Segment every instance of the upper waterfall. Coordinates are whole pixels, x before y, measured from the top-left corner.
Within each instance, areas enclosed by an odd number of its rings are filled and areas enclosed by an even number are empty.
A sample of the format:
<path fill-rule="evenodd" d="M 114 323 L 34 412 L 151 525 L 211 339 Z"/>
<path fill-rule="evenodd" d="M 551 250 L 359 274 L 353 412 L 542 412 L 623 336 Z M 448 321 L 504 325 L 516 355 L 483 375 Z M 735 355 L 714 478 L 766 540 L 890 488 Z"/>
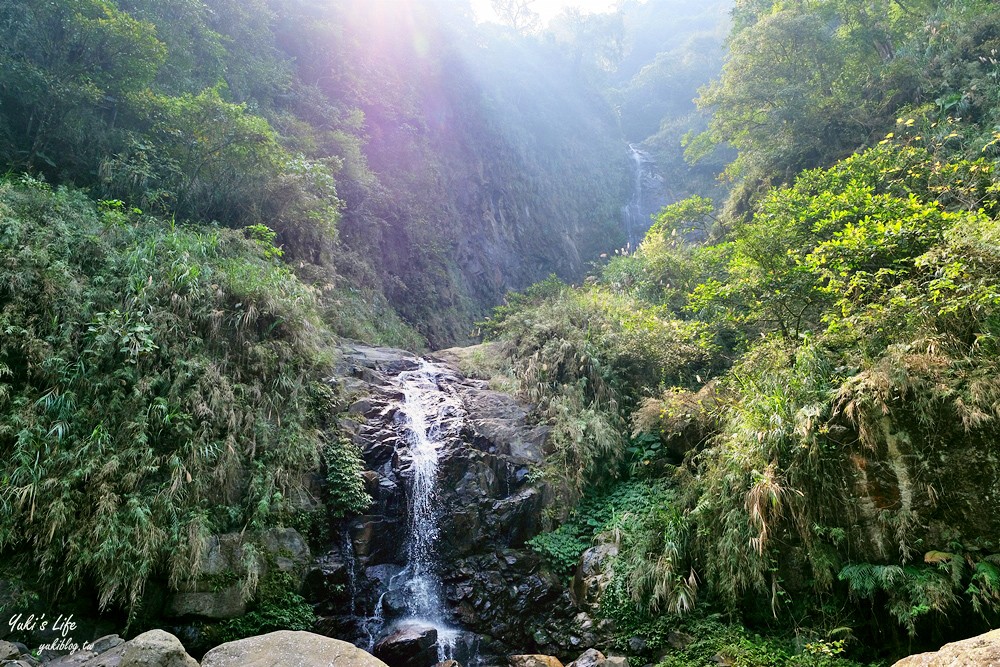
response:
<path fill-rule="evenodd" d="M 634 251 L 649 226 L 648 216 L 643 216 L 643 166 L 650 161 L 647 154 L 640 150 L 633 144 L 628 145 L 631 161 L 633 166 L 632 195 L 630 200 L 622 209 L 623 222 L 627 240 L 627 250 L 630 252 Z"/>

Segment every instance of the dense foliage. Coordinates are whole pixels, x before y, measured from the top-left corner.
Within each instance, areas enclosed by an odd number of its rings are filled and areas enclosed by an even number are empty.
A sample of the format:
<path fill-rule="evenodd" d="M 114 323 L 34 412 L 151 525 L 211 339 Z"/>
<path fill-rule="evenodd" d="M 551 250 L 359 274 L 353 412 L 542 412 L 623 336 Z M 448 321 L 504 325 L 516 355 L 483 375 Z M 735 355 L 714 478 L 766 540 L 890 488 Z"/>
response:
<path fill-rule="evenodd" d="M 721 79 L 702 94 L 714 113 L 708 136 L 731 143 L 741 154 L 730 173 L 745 179 L 726 207 L 698 195 L 664 208 L 635 254 L 613 256 L 585 286 L 515 296 L 492 320 L 491 334 L 509 351 L 515 376 L 531 379 L 534 361 L 551 358 L 550 350 L 585 348 L 619 401 L 601 406 L 609 423 L 631 422 L 630 445 L 603 455 L 580 489 L 609 485 L 609 469 L 628 479 L 670 479 L 678 497 L 622 531 L 603 613 L 616 620 L 622 637 L 678 631 L 708 609 L 723 609 L 772 632 L 806 632 L 823 661 L 845 650 L 863 652 L 862 636 L 893 651 L 907 651 L 913 638 L 935 642 L 994 624 L 1000 612 L 1000 525 L 981 510 L 998 493 L 996 353 L 1000 292 L 997 156 L 995 129 L 995 12 L 978 3 L 816 3 L 738 3 L 729 59 Z M 795 664 L 813 659 L 801 644 L 784 658 L 778 645 L 753 658 L 744 637 L 723 641 L 716 631 L 710 643 L 736 664 Z M 602 337 L 602 316 L 627 303 L 613 335 Z M 653 353 L 635 344 L 653 331 L 662 331 Z M 567 323 L 562 314 L 571 303 L 584 310 Z M 683 617 L 696 609 L 694 619 L 663 621 L 664 610 Z M 629 351 L 649 366 L 638 374 Z M 535 393 L 556 395 L 555 384 Z M 627 323 L 651 323 L 632 332 Z"/>
<path fill-rule="evenodd" d="M 319 317 L 316 291 L 300 283 L 274 257 L 273 234 L 217 228 L 175 227 L 109 199 L 97 206 L 79 192 L 28 179 L 0 184 L 0 274 L 0 500 L 0 551 L 57 591 L 95 593 L 100 602 L 136 609 L 148 579 L 160 575 L 175 585 L 195 572 L 207 535 L 230 531 L 259 530 L 288 521 L 297 510 L 295 500 L 325 445 L 328 466 L 348 465 L 353 455 L 330 434 L 326 418 L 332 395 L 320 379 L 333 360 L 332 336 Z M 338 484 L 336 511 L 356 511 L 364 507 L 359 477 L 343 475 Z"/>
<path fill-rule="evenodd" d="M 988 131 L 996 122 L 998 19 L 991 2 L 962 0 L 900 2 L 885 0 L 861 3 L 835 0 L 814 0 L 793 3 L 770 0 L 743 0 L 737 3 L 727 59 L 721 78 L 703 90 L 698 104 L 713 111 L 708 131 L 688 149 L 695 156 L 710 143 L 726 142 L 741 152 L 728 170 L 748 182 L 747 196 L 751 196 L 758 181 L 790 182 L 801 169 L 827 165 L 852 153 L 858 146 L 874 144 L 892 129 L 902 108 L 921 107 L 933 119 L 950 115 Z"/>
<path fill-rule="evenodd" d="M 523 3 L 497 3 L 510 27 L 474 25 L 464 2 L 233 0 L 0 0 L 0 207 L 0 570 L 32 572 L 46 590 L 136 612 L 151 580 L 177 587 L 196 570 L 208 535 L 311 523 L 303 514 L 307 474 L 325 477 L 325 521 L 365 509 L 359 452 L 330 425 L 331 390 L 320 380 L 333 364 L 335 335 L 416 348 L 468 339 L 472 323 L 505 292 L 557 273 L 508 300 L 482 326 L 501 352 L 479 370 L 534 403 L 550 428 L 548 460 L 537 473 L 549 484 L 557 528 L 530 543 L 563 578 L 593 541 L 614 541 L 618 551 L 601 609 L 621 634 L 647 636 L 650 656 L 686 632 L 664 664 L 701 664 L 718 653 L 733 664 L 831 665 L 868 643 L 896 652 L 907 642 L 939 639 L 997 622 L 1000 611 L 1000 521 L 992 512 L 1000 471 L 994 445 L 1000 433 L 1000 124 L 1000 15 L 987 0 L 737 0 L 723 66 L 718 3 L 624 2 L 617 13 L 590 17 L 570 10 L 541 32 Z M 620 242 L 619 207 L 629 196 L 623 138 L 641 144 L 665 164 L 671 198 L 637 250 L 613 254 L 579 287 L 586 264 Z M 311 623 L 312 612 L 287 582 L 268 581 L 251 597 L 262 563 L 244 563 L 250 614 L 212 629 L 220 638 Z M 768 639 L 719 620 L 714 610 L 772 633 Z M 731 153 L 737 154 L 720 185 L 707 179 Z M 658 29 L 671 20 L 684 26 L 664 38 Z"/>
<path fill-rule="evenodd" d="M 73 184 L 150 212 L 233 227 L 267 224 L 303 278 L 322 287 L 336 330 L 380 342 L 419 347 L 423 342 L 412 327 L 438 345 L 468 338 L 471 323 L 507 291 L 555 271 L 567 279 L 581 276 L 585 262 L 613 243 L 626 181 L 616 117 L 562 50 L 533 37 L 475 28 L 467 12 L 447 0 L 406 4 L 349 0 L 321 5 L 299 0 L 227 1 L 61 0 L 46 3 L 0 2 L 0 159 L 10 170 L 44 175 L 49 182 Z M 553 155 L 571 155 L 572 166 Z M 394 310 L 410 323 L 402 327 Z"/>

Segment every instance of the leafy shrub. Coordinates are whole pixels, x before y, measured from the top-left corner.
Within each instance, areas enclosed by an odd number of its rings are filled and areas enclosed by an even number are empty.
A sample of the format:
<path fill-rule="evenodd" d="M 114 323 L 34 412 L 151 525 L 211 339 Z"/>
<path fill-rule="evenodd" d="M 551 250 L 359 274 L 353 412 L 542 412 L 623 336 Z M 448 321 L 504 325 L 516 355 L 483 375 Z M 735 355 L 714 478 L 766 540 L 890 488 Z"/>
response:
<path fill-rule="evenodd" d="M 552 424 L 549 441 L 554 449 L 546 463 L 546 476 L 555 483 L 562 507 L 572 506 L 588 485 L 619 474 L 625 451 L 623 413 L 643 392 L 662 385 L 688 382 L 706 358 L 712 346 L 701 338 L 699 326 L 669 317 L 664 310 L 644 308 L 631 297 L 619 295 L 597 286 L 573 289 L 552 278 L 519 295 L 512 295 L 483 326 L 488 335 L 500 341 L 510 361 L 516 385 L 525 397 L 539 405 L 539 410 Z"/>
<path fill-rule="evenodd" d="M 364 463 L 357 446 L 342 437 L 325 445 L 322 451 L 326 469 L 327 489 L 327 505 L 330 518 L 339 519 L 349 515 L 363 513 L 371 504 L 372 500 L 365 490 L 361 474 L 364 470 Z"/>
<path fill-rule="evenodd" d="M 777 635 L 761 636 L 740 625 L 724 622 L 719 615 L 695 615 L 681 620 L 667 615 L 647 616 L 623 620 L 625 624 L 617 632 L 620 650 L 628 651 L 628 638 L 638 636 L 645 640 L 648 654 L 663 654 L 656 667 L 700 667 L 717 662 L 719 657 L 736 667 L 858 667 L 862 664 L 847 658 L 850 636 L 837 638 L 841 633 L 835 632 L 825 636 L 813 636 L 807 633 L 797 637 Z"/>
<path fill-rule="evenodd" d="M 863 563 L 846 565 L 837 576 L 849 584 L 852 596 L 873 600 L 878 594 L 888 598 L 888 608 L 893 617 L 913 635 L 917 634 L 917 621 L 930 614 L 945 615 L 958 605 L 961 596 L 968 596 L 978 614 L 998 605 L 1000 597 L 1000 555 L 989 555 L 977 560 L 968 555 L 936 551 L 925 554 L 924 564 L 903 566 Z"/>
<path fill-rule="evenodd" d="M 296 586 L 290 574 L 273 570 L 261 582 L 256 593 L 249 603 L 247 612 L 240 617 L 219 623 L 203 626 L 205 648 L 228 642 L 281 630 L 310 631 L 317 620 L 314 610 L 296 591 Z"/>
<path fill-rule="evenodd" d="M 542 533 L 529 540 L 528 544 L 545 558 L 552 570 L 567 580 L 571 579 L 576 569 L 581 554 L 592 545 L 596 537 L 605 533 L 612 534 L 621 531 L 638 517 L 642 517 L 669 503 L 673 495 L 662 481 L 646 481 L 632 480 L 614 484 L 599 491 L 593 490 L 584 495 L 565 521 L 553 531 Z"/>

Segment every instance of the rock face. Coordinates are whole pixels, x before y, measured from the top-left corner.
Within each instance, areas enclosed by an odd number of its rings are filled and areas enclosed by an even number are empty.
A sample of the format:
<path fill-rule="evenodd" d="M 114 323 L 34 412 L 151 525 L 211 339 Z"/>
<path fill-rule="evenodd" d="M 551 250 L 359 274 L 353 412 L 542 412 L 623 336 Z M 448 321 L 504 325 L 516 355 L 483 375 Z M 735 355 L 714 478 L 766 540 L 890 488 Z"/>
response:
<path fill-rule="evenodd" d="M 525 547 L 526 541 L 544 529 L 543 512 L 551 497 L 546 485 L 530 474 L 546 453 L 547 428 L 532 423 L 531 410 L 505 394 L 490 390 L 485 381 L 465 378 L 449 366 L 435 362 L 432 382 L 453 407 L 434 424 L 439 442 L 435 506 L 439 509 L 435 558 L 449 617 L 476 635 L 477 653 L 499 659 L 516 647 L 552 652 L 585 648 L 585 631 L 572 638 L 550 629 L 572 623 L 577 612 L 558 578 L 547 571 L 537 554 Z M 360 449 L 366 465 L 366 486 L 375 501 L 366 515 L 346 522 L 341 537 L 316 559 L 307 577 L 309 599 L 322 617 L 317 629 L 333 636 L 347 637 L 373 650 L 402 612 L 406 601 L 388 586 L 406 565 L 408 491 L 413 475 L 400 405 L 404 397 L 395 376 L 419 368 L 422 360 L 406 352 L 350 344 L 343 348 L 344 358 L 334 381 L 344 397 L 338 425 Z M 378 654 L 391 665 L 400 664 L 382 648 Z M 428 656 L 422 667 L 438 662 Z"/>
<path fill-rule="evenodd" d="M 180 590 L 171 596 L 166 613 L 174 617 L 191 616 L 214 619 L 231 619 L 246 613 L 246 604 L 239 581 L 231 581 L 221 586 L 216 578 L 234 573 L 239 576 L 245 573 L 244 556 L 244 546 L 249 539 L 254 539 L 262 546 L 265 557 L 262 567 L 262 574 L 272 567 L 290 574 L 299 581 L 304 577 L 312 556 L 304 537 L 292 528 L 274 528 L 264 533 L 249 537 L 240 533 L 217 535 L 210 538 L 192 582 L 183 584 Z"/>
<path fill-rule="evenodd" d="M 209 651 L 202 660 L 202 667 L 271 667 L 278 665 L 285 667 L 328 667 L 332 665 L 339 667 L 386 667 L 385 663 L 349 643 L 307 632 L 280 631 L 223 644 Z"/>
<path fill-rule="evenodd" d="M 1000 630 L 995 630 L 988 633 L 966 640 L 947 644 L 938 651 L 914 655 L 894 663 L 893 667 L 1000 667 Z"/>

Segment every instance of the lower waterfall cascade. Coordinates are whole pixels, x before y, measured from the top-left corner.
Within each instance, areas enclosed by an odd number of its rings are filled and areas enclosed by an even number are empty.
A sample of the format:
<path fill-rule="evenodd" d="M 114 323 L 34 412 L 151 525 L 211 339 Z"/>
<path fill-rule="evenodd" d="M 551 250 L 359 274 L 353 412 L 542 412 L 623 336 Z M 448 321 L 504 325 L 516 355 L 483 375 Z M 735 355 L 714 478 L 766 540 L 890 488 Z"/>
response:
<path fill-rule="evenodd" d="M 395 381 L 395 387 L 402 395 L 394 421 L 401 435 L 397 451 L 409 476 L 408 520 L 405 551 L 406 562 L 402 570 L 390 578 L 387 590 L 380 595 L 372 614 L 364 623 L 368 650 L 375 651 L 377 643 L 395 630 L 409 627 L 432 628 L 436 631 L 437 656 L 439 661 L 461 658 L 464 665 L 475 664 L 475 642 L 456 627 L 446 607 L 436 558 L 440 508 L 437 502 L 438 468 L 445 437 L 445 423 L 452 432 L 461 425 L 462 411 L 453 399 L 439 387 L 436 380 L 443 370 L 423 359 L 417 369 L 400 372 Z M 403 597 L 405 611 L 400 618 L 386 619 L 384 599 L 390 594 Z"/>
<path fill-rule="evenodd" d="M 429 667 L 447 658 L 465 665 L 498 664 L 511 654 L 567 652 L 598 643 L 598 623 L 571 598 L 569 589 L 527 542 L 546 527 L 545 510 L 551 496 L 545 480 L 530 473 L 544 461 L 550 427 L 533 419 L 530 408 L 511 396 L 491 389 L 487 381 L 463 377 L 443 353 L 424 359 L 399 350 L 345 344 L 341 372 L 343 401 L 336 420 L 341 431 L 356 445 L 364 461 L 365 489 L 373 501 L 364 513 L 334 524 L 332 537 L 307 579 L 306 595 L 319 617 L 316 627 L 322 634 L 351 641 L 393 667 Z"/>

